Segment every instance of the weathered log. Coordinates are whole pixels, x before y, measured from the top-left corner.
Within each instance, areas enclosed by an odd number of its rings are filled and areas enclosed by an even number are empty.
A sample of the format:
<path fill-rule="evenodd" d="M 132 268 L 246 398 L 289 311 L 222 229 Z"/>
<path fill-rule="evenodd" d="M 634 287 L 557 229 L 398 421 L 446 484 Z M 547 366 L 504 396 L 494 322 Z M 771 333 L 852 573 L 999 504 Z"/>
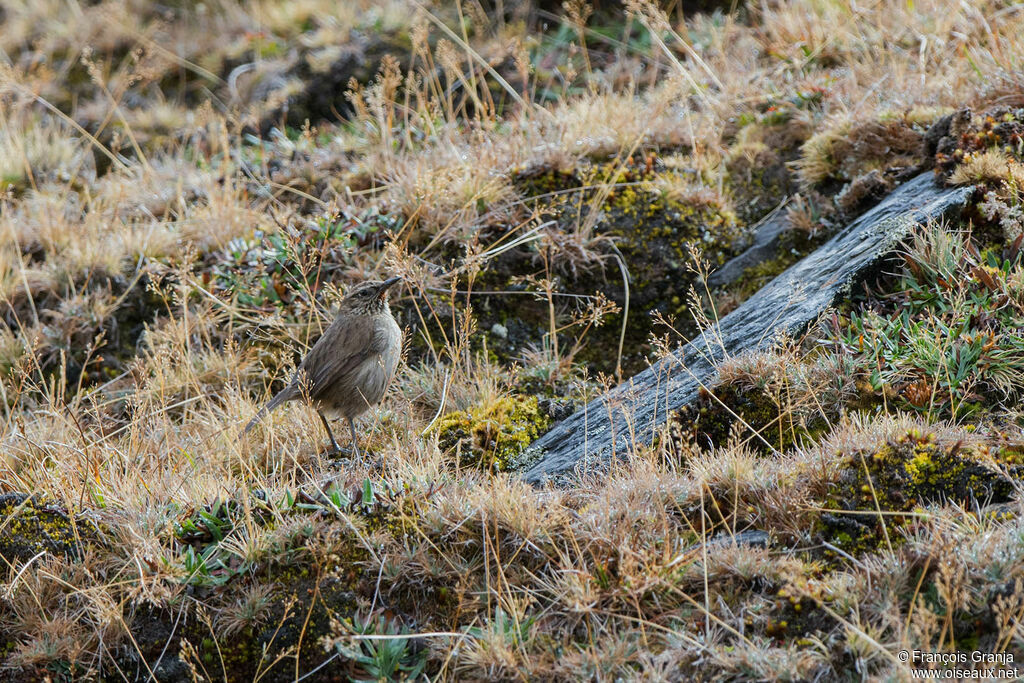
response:
<path fill-rule="evenodd" d="M 767 347 L 781 334 L 797 335 L 839 299 L 847 295 L 855 284 L 863 281 L 920 225 L 954 215 L 966 204 L 974 188 L 966 187 L 950 189 L 937 185 L 931 173 L 924 173 L 897 188 L 876 206 L 863 214 L 814 252 L 781 274 L 705 333 L 560 422 L 531 446 L 528 455 L 534 464 L 521 476 L 532 483 L 563 479 L 607 464 L 612 457 L 623 457 L 639 445 L 650 444 L 670 414 L 695 400 L 700 387 L 714 385 L 717 364 L 725 357 Z"/>

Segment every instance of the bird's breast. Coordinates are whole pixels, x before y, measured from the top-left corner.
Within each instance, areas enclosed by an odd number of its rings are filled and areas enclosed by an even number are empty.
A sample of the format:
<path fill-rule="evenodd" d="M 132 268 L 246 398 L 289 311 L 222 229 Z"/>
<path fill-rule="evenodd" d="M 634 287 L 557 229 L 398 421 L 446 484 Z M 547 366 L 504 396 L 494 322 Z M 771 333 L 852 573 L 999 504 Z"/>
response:
<path fill-rule="evenodd" d="M 378 329 L 381 350 L 380 357 L 389 377 L 393 375 L 401 355 L 402 337 L 401 329 L 391 315 L 386 315 Z"/>

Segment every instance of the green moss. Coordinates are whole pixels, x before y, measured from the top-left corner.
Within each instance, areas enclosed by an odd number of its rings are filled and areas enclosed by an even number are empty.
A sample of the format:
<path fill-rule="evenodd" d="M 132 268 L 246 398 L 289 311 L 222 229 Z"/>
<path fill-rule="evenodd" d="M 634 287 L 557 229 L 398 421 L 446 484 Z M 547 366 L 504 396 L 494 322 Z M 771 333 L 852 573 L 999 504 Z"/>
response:
<path fill-rule="evenodd" d="M 27 561 L 42 551 L 71 558 L 79 557 L 84 544 L 99 542 L 99 532 L 95 525 L 85 520 L 76 520 L 55 507 L 43 503 L 39 498 L 16 493 L 0 495 L 0 557 L 12 564 Z"/>
<path fill-rule="evenodd" d="M 576 358 L 594 370 L 609 373 L 617 371 L 620 335 L 625 328 L 621 369 L 628 375 L 644 368 L 651 350 L 650 337 L 658 317 L 674 320 L 677 331 L 685 336 L 697 333 L 690 297 L 691 288 L 700 289 L 694 267 L 694 247 L 713 268 L 719 266 L 740 250 L 744 229 L 727 199 L 689 173 L 664 167 L 658 158 L 651 156 L 583 165 L 571 172 L 549 169 L 515 174 L 515 187 L 535 200 L 529 202 L 541 217 L 554 221 L 566 247 L 546 253 L 552 273 L 560 278 L 559 292 L 600 293 L 620 308 L 618 312 L 604 316 L 603 324 L 588 329 L 585 344 Z M 483 275 L 490 290 L 515 289 L 523 272 L 534 272 L 543 256 L 536 253 L 509 254 Z M 534 325 L 533 341 L 548 329 L 548 302 L 527 303 L 518 298 L 506 316 L 504 309 L 512 303 L 507 300 L 495 302 L 497 318 L 513 335 L 513 320 Z M 573 346 L 575 327 L 564 333 L 566 345 Z M 560 314 L 567 317 L 565 300 L 555 301 Z M 474 303 L 478 314 L 485 315 L 487 303 Z M 624 283 L 623 268 L 628 271 L 629 284 Z M 482 327 L 488 328 L 492 319 L 487 317 Z M 521 350 L 509 348 L 509 356 Z"/>
<path fill-rule="evenodd" d="M 445 450 L 455 450 L 464 462 L 503 471 L 510 469 L 516 457 L 549 427 L 550 419 L 539 407 L 537 397 L 515 395 L 503 397 L 488 404 L 450 413 L 442 417 L 435 428 L 441 448 Z"/>
<path fill-rule="evenodd" d="M 776 277 L 782 273 L 797 261 L 799 257 L 784 252 L 775 258 L 767 260 L 744 270 L 742 275 L 733 283 L 727 287 L 727 291 L 736 297 L 737 303 L 741 303 L 758 291 Z"/>
<path fill-rule="evenodd" d="M 578 188 L 582 185 L 581 179 L 574 170 L 552 169 L 544 169 L 539 172 L 534 169 L 519 169 L 513 172 L 513 176 L 516 186 L 523 195 L 529 197 L 537 197 L 541 195 Z"/>
<path fill-rule="evenodd" d="M 721 266 L 735 250 L 743 232 L 732 210 L 714 197 L 677 199 L 628 187 L 610 197 L 605 209 L 606 233 L 613 238 L 630 272 L 630 304 L 633 308 L 628 333 L 642 332 L 644 338 L 650 330 L 649 314 L 656 312 L 666 317 L 673 317 L 685 325 L 691 323 L 689 288 L 697 284 L 697 276 L 689 269 L 694 260 L 691 247 L 696 246 L 713 267 Z M 616 342 L 619 332 L 618 325 L 607 325 L 607 330 Z M 609 290 L 608 295 L 619 303 L 622 294 Z M 607 346 L 594 350 L 600 354 L 607 354 Z"/>
<path fill-rule="evenodd" d="M 823 508 L 836 511 L 823 514 L 817 531 L 819 536 L 848 554 L 855 555 L 884 549 L 902 542 L 899 530 L 911 525 L 915 516 L 890 513 L 915 513 L 927 505 L 952 502 L 967 506 L 978 501 L 989 503 L 1005 502 L 1014 493 L 1014 483 L 990 467 L 992 463 L 1006 468 L 1013 478 L 1019 478 L 1021 471 L 1017 456 L 1010 449 L 992 449 L 986 445 L 964 446 L 960 443 L 940 443 L 934 434 L 911 430 L 877 448 L 855 452 L 845 457 L 840 463 L 840 475 L 822 504 Z"/>

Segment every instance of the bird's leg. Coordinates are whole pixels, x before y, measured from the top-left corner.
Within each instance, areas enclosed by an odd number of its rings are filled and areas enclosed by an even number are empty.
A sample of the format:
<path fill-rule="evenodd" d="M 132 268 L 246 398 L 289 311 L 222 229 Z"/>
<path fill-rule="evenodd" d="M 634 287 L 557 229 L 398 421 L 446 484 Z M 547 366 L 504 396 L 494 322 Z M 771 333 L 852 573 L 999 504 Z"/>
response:
<path fill-rule="evenodd" d="M 333 453 L 340 453 L 341 450 L 334 436 L 327 420 L 321 411 L 317 411 L 319 416 L 328 435 L 333 449 Z"/>
<path fill-rule="evenodd" d="M 357 459 L 361 457 L 357 442 L 356 433 L 353 420 L 350 416 L 348 419 L 352 442 L 352 447 L 354 454 Z"/>

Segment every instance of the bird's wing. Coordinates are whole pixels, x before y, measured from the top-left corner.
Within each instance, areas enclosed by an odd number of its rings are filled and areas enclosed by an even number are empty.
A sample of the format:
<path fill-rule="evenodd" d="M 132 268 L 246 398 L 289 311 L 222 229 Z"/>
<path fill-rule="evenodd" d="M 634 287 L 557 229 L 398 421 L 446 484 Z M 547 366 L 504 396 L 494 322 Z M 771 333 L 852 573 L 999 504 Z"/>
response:
<path fill-rule="evenodd" d="M 372 348 L 374 326 L 363 321 L 357 321 L 347 316 L 342 315 L 337 318 L 316 343 L 302 362 L 297 378 L 302 392 L 308 391 L 310 398 L 316 399 L 348 376 L 357 368 L 374 352 Z M 302 382 L 308 383 L 307 387 L 301 387 Z"/>

